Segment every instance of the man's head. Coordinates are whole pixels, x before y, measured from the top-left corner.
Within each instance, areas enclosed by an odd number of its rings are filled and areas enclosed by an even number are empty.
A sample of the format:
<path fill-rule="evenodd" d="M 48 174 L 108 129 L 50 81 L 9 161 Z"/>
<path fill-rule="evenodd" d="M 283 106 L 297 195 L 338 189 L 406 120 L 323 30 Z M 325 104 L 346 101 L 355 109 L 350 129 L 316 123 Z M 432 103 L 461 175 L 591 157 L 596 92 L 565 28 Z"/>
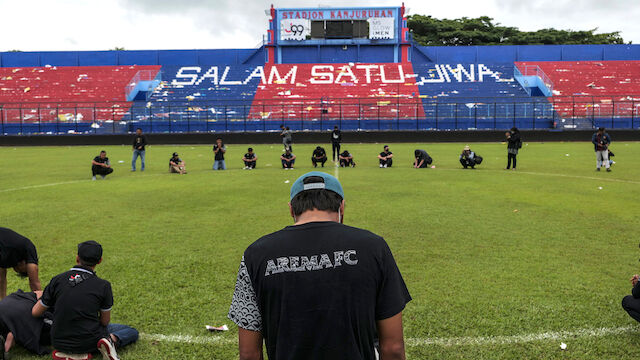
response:
<path fill-rule="evenodd" d="M 223 144 L 222 143 L 222 137 L 221 139 L 220 137 L 216 139 L 216 143 L 219 145 Z"/>
<path fill-rule="evenodd" d="M 288 126 L 284 129 L 289 130 L 290 130 L 290 128 Z"/>
<path fill-rule="evenodd" d="M 177 152 L 175 152 L 172 154 L 173 158 L 178 158 L 178 156 L 179 156 Z"/>
<path fill-rule="evenodd" d="M 285 128 L 284 124 L 281 124 L 280 127 L 280 129 L 284 130 Z"/>
<path fill-rule="evenodd" d="M 605 132 L 605 128 L 603 127 L 599 127 L 597 131 L 599 134 L 603 134 Z"/>
<path fill-rule="evenodd" d="M 86 241 L 79 244 L 78 243 L 77 263 L 80 265 L 90 267 L 94 267 L 102 261 L 102 254 L 103 252 L 102 247 L 98 242 L 92 241 Z"/>
<path fill-rule="evenodd" d="M 137 128 L 136 130 L 136 134 L 139 135 L 143 134 L 142 133 L 142 129 L 141 128 Z"/>
<path fill-rule="evenodd" d="M 290 211 L 293 218 L 297 219 L 303 214 L 310 211 L 322 211 L 330 213 L 336 213 L 338 217 L 338 222 L 342 222 L 344 211 L 344 193 L 340 182 L 334 177 L 326 173 L 313 171 L 301 176 L 294 183 L 291 188 L 290 195 Z"/>
<path fill-rule="evenodd" d="M 318 145 L 316 148 L 317 151 L 320 151 L 321 149 L 320 145 L 319 147 Z"/>
<path fill-rule="evenodd" d="M 15 272 L 16 272 L 18 276 L 23 277 L 23 278 L 28 276 L 27 269 L 27 265 L 25 260 L 21 260 L 23 261 L 18 262 L 13 268 Z"/>
<path fill-rule="evenodd" d="M 100 158 L 104 159 L 106 156 L 106 151 L 102 150 L 100 153 Z"/>
<path fill-rule="evenodd" d="M 248 153 L 251 153 L 249 154 L 253 153 L 253 148 L 249 147 L 248 149 Z"/>
<path fill-rule="evenodd" d="M 463 150 L 466 151 L 470 151 L 470 146 L 466 145 Z"/>
<path fill-rule="evenodd" d="M 285 152 L 285 154 L 289 155 L 290 153 L 291 155 L 291 150 L 290 149 L 286 149 Z"/>
<path fill-rule="evenodd" d="M 336 124 L 334 127 L 334 130 L 338 130 L 339 128 Z"/>
<path fill-rule="evenodd" d="M 387 145 L 386 144 L 383 148 L 384 151 L 387 152 L 389 151 L 389 146 Z"/>

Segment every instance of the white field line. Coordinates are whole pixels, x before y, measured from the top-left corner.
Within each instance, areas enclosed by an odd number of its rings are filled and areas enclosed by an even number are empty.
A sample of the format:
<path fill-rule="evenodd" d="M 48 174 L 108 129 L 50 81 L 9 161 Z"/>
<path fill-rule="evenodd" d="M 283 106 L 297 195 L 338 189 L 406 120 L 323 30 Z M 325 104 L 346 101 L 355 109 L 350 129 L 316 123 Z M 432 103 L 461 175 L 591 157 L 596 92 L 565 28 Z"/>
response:
<path fill-rule="evenodd" d="M 504 345 L 539 341 L 562 340 L 580 338 L 599 337 L 639 332 L 640 328 L 634 324 L 629 326 L 610 328 L 587 328 L 574 330 L 542 333 L 505 336 L 467 337 L 437 338 L 405 338 L 406 345 L 410 347 L 431 346 L 453 347 L 460 346 Z M 234 336 L 223 336 L 219 335 L 209 336 L 174 335 L 152 334 L 143 334 L 140 335 L 142 339 L 151 341 L 196 344 L 219 344 L 224 345 L 237 344 L 237 338 Z"/>
<path fill-rule="evenodd" d="M 71 184 L 85 182 L 91 182 L 91 179 L 84 179 L 82 180 L 75 180 L 63 182 L 50 183 L 44 184 L 32 185 L 21 187 L 5 189 L 0 189 L 0 193 L 17 191 L 33 189 L 38 188 L 49 187 L 53 186 Z M 140 175 L 135 178 L 160 176 L 165 174 L 149 174 L 147 175 Z M 101 182 L 106 180 L 99 179 L 95 181 Z M 110 180 L 111 183 L 114 180 Z"/>
<path fill-rule="evenodd" d="M 9 192 L 23 190 L 24 190 L 47 187 L 61 185 L 77 183 L 91 181 L 89 180 L 76 180 L 72 181 L 60 182 L 53 183 L 34 185 L 27 186 L 15 188 L 4 189 L 0 190 L 0 193 L 5 192 Z"/>
<path fill-rule="evenodd" d="M 523 174 L 539 176 L 558 177 L 573 178 L 575 179 L 592 180 L 610 182 L 614 182 L 634 184 L 640 184 L 640 181 L 636 181 L 620 179 L 615 179 L 603 177 L 593 177 L 561 174 L 545 173 L 521 171 L 509 172 L 511 174 Z M 73 180 L 75 181 L 60 182 L 27 186 L 7 189 L 1 189 L 0 193 L 9 192 L 54 186 L 84 182 L 90 180 Z M 339 179 L 339 167 L 334 168 L 334 176 Z M 438 170 L 458 171 L 459 169 L 438 168 Z M 137 176 L 142 177 L 159 176 L 164 174 L 152 174 L 148 175 Z M 506 173 L 506 171 L 492 170 L 488 169 L 483 171 L 488 171 Z"/>
<path fill-rule="evenodd" d="M 339 164 L 337 163 L 335 163 L 334 172 L 334 177 L 339 180 Z"/>

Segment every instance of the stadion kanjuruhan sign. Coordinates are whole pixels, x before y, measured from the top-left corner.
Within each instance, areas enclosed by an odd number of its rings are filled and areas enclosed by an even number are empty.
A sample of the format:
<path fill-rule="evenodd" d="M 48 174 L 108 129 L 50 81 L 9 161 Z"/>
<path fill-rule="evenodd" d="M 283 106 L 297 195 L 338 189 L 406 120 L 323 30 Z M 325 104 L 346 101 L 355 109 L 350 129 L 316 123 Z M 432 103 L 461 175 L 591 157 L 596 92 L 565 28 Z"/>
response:
<path fill-rule="evenodd" d="M 371 9 L 329 9 L 307 10 L 279 9 L 277 10 L 280 15 L 281 20 L 290 19 L 326 20 L 365 20 L 371 18 L 394 18 L 395 16 L 396 9 L 375 8 Z"/>

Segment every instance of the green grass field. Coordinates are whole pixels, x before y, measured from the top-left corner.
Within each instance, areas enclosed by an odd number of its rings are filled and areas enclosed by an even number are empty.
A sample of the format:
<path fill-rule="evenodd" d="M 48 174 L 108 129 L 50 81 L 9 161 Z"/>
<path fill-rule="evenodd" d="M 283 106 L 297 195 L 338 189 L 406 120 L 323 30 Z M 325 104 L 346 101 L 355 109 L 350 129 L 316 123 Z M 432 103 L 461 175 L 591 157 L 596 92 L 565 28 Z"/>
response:
<path fill-rule="evenodd" d="M 630 292 L 629 277 L 638 271 L 640 232 L 640 168 L 634 160 L 640 149 L 640 143 L 613 143 L 616 163 L 611 173 L 595 172 L 595 157 L 591 143 L 527 143 L 520 152 L 518 171 L 505 171 L 506 146 L 499 143 L 474 144 L 472 148 L 485 158 L 478 170 L 462 170 L 457 159 L 464 144 L 389 144 L 395 155 L 394 168 L 378 169 L 376 156 L 383 144 L 343 144 L 355 157 L 358 167 L 336 170 L 332 164 L 325 171 L 338 174 L 346 193 L 345 223 L 370 230 L 386 237 L 414 300 L 406 307 L 404 324 L 408 359 L 548 359 L 619 359 L 640 357 L 640 330 L 621 308 L 621 298 Z M 280 144 L 254 146 L 259 159 L 257 170 L 244 171 L 240 160 L 248 145 L 228 145 L 226 171 L 212 172 L 212 154 L 210 146 L 150 146 L 147 150 L 147 171 L 130 173 L 130 146 L 40 147 L 0 147 L 0 226 L 11 228 L 31 238 L 39 249 L 42 284 L 74 264 L 77 243 L 93 238 L 104 245 L 104 261 L 96 271 L 112 283 L 115 299 L 112 321 L 132 325 L 144 335 L 138 343 L 121 352 L 122 359 L 237 359 L 237 328 L 226 318 L 242 253 L 247 246 L 262 235 L 292 224 L 287 205 L 290 184 L 310 168 L 311 145 L 293 145 L 298 161 L 295 171 L 282 171 L 279 164 Z M 90 160 L 104 147 L 116 171 L 105 180 L 90 181 Z M 414 148 L 425 148 L 434 158 L 435 169 L 414 170 L 411 166 Z M 178 151 L 187 164 L 188 175 L 168 175 L 166 171 L 171 152 Z M 9 292 L 28 287 L 26 280 L 9 275 Z M 207 333 L 203 325 L 229 325 L 231 330 L 221 334 Z M 15 359 L 36 359 L 17 348 Z M 561 341 L 569 345 L 566 351 L 559 350 Z M 590 329 L 606 328 L 593 336 Z"/>

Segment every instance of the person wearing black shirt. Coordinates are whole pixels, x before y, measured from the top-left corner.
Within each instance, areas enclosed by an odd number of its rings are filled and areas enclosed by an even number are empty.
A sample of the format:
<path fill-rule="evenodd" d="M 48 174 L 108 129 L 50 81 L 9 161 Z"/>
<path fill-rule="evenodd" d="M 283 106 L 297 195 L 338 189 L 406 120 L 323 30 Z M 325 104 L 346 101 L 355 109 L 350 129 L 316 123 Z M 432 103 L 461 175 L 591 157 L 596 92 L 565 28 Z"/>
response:
<path fill-rule="evenodd" d="M 378 155 L 379 163 L 379 167 L 382 168 L 392 167 L 393 159 L 393 154 L 390 150 L 389 152 L 389 146 L 385 145 L 382 152 Z"/>
<path fill-rule="evenodd" d="M 240 359 L 262 359 L 263 339 L 269 360 L 292 359 L 372 360 L 376 358 L 374 347 L 375 339 L 379 339 L 381 359 L 404 359 L 404 345 L 402 325 L 402 312 L 411 297 L 389 247 L 383 238 L 368 231 L 344 225 L 344 195 L 342 187 L 336 178 L 323 172 L 310 172 L 297 179 L 291 188 L 289 206 L 294 225 L 262 237 L 247 248 L 240 263 L 235 289 L 228 316 L 238 327 Z"/>
<path fill-rule="evenodd" d="M 242 159 L 244 163 L 244 169 L 255 169 L 257 161 L 257 157 L 255 153 L 253 152 L 253 148 L 249 147 L 251 148 L 248 148 L 248 152 L 244 155 Z"/>
<path fill-rule="evenodd" d="M 521 137 L 519 130 L 515 127 L 514 127 L 509 131 L 505 133 L 507 142 L 508 156 L 508 162 L 507 166 L 504 170 L 509 170 L 511 167 L 512 160 L 513 162 L 513 170 L 516 170 L 516 163 L 517 159 L 516 158 L 518 151 L 522 146 L 522 142 Z"/>
<path fill-rule="evenodd" d="M 5 356 L 4 358 L 0 355 L 0 359 L 6 359 L 10 350 L 14 344 L 20 345 L 31 352 L 40 355 L 48 354 L 50 351 L 49 347 L 51 343 L 50 332 L 53 316 L 52 312 L 45 312 L 43 317 L 38 318 L 32 317 L 32 308 L 42 295 L 42 291 L 26 292 L 19 290 L 0 300 L 0 337 L 5 339 L 4 346 L 0 351 L 4 352 Z"/>
<path fill-rule="evenodd" d="M 29 278 L 29 285 L 32 291 L 42 290 L 39 277 L 38 256 L 35 245 L 27 238 L 8 228 L 0 227 L 0 299 L 4 298 L 7 293 L 7 269 L 12 268 L 21 276 Z"/>
<path fill-rule="evenodd" d="M 608 149 L 611 142 L 611 139 L 608 133 L 607 134 L 604 127 L 599 127 L 597 132 L 593 134 L 592 139 L 596 153 L 597 165 L 596 171 L 600 171 L 601 166 L 604 165 L 607 172 L 611 172 L 609 157 L 609 151 Z"/>
<path fill-rule="evenodd" d="M 179 156 L 177 152 L 174 152 L 171 157 L 169 163 L 169 172 L 171 173 L 186 174 L 185 163 Z"/>
<path fill-rule="evenodd" d="M 431 164 L 433 160 L 432 159 L 425 150 L 420 149 L 416 149 L 414 152 L 414 156 L 415 156 L 413 167 L 417 169 L 422 168 L 426 168 Z"/>
<path fill-rule="evenodd" d="M 281 160 L 283 169 L 287 170 L 291 170 L 294 169 L 295 159 L 296 161 L 296 156 L 288 149 L 286 149 L 284 154 L 281 155 Z"/>
<path fill-rule="evenodd" d="M 106 151 L 102 150 L 99 155 L 95 157 L 92 161 L 92 180 L 96 180 L 96 175 L 100 175 L 103 180 L 105 177 L 113 172 L 113 169 L 110 164 L 109 159 L 106 155 Z"/>
<path fill-rule="evenodd" d="M 56 350 L 52 353 L 53 359 L 63 359 L 68 358 L 70 354 L 81 354 L 101 352 L 104 359 L 117 360 L 116 347 L 122 347 L 134 342 L 138 339 L 138 331 L 128 326 L 117 324 L 110 324 L 111 310 L 113 303 L 113 298 L 111 285 L 108 281 L 98 277 L 95 272 L 95 267 L 102 262 L 102 246 L 94 241 L 86 241 L 78 245 L 77 264 L 68 271 L 53 277 L 49 284 L 45 289 L 42 296 L 32 309 L 32 315 L 37 318 L 41 317 L 48 309 L 53 308 L 53 324 L 51 330 L 52 345 Z"/>
<path fill-rule="evenodd" d="M 136 162 L 138 157 L 142 158 L 141 159 L 141 171 L 145 171 L 145 147 L 147 144 L 146 136 L 142 134 L 142 129 L 137 127 L 136 133 L 133 140 L 133 156 L 131 166 L 132 166 L 131 171 L 136 171 Z"/>
<path fill-rule="evenodd" d="M 315 150 L 313 152 L 311 160 L 314 167 L 317 167 L 317 163 L 320 162 L 322 167 L 324 167 L 324 165 L 327 160 L 325 149 L 319 146 L 317 146 Z"/>
<path fill-rule="evenodd" d="M 353 167 L 357 166 L 353 160 L 353 156 L 346 150 L 339 154 L 339 159 L 340 165 L 341 167 L 345 167 L 349 166 Z"/>
<path fill-rule="evenodd" d="M 339 157 L 342 138 L 342 136 L 341 132 L 338 127 L 339 126 L 334 126 L 334 130 L 331 133 L 332 150 L 333 156 L 332 158 L 335 163 L 337 157 Z"/>
<path fill-rule="evenodd" d="M 225 162 L 224 155 L 226 152 L 226 147 L 223 143 L 222 139 L 221 138 L 217 138 L 216 140 L 216 144 L 213 145 L 213 151 L 215 155 L 214 158 L 213 170 L 226 170 L 226 166 Z"/>

